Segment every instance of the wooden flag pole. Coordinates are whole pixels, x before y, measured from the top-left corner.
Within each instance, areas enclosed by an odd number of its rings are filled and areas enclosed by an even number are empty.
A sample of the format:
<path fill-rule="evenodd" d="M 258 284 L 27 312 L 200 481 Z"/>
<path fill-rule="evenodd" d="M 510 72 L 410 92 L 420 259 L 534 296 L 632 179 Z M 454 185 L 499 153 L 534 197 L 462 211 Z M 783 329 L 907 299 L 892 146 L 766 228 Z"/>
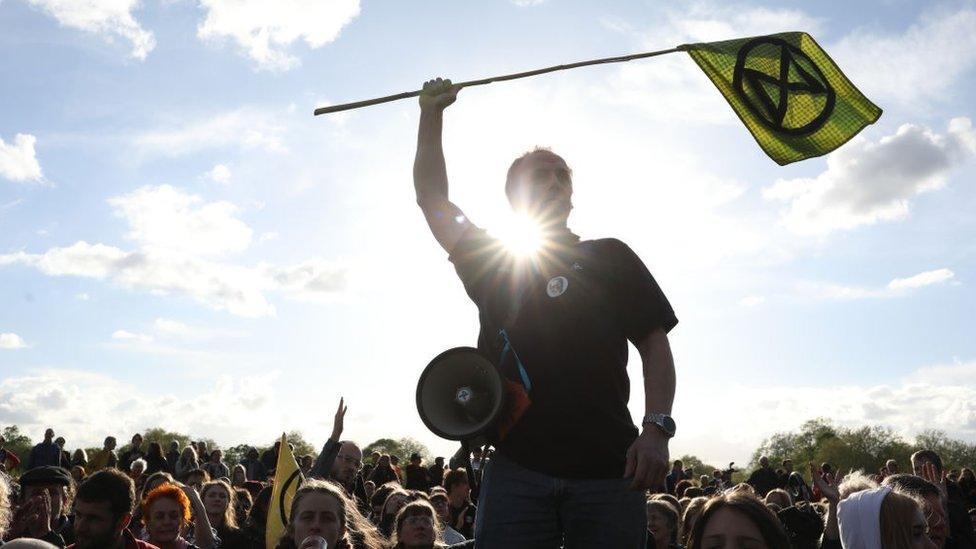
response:
<path fill-rule="evenodd" d="M 523 72 L 486 78 L 458 83 L 454 84 L 461 88 L 517 79 L 558 71 L 593 65 L 622 62 L 651 57 L 682 51 L 682 46 L 674 48 L 630 55 L 596 59 L 560 65 Z M 318 108 L 314 112 L 314 116 L 343 111 L 419 96 L 422 90 L 416 90 L 372 99 Z"/>

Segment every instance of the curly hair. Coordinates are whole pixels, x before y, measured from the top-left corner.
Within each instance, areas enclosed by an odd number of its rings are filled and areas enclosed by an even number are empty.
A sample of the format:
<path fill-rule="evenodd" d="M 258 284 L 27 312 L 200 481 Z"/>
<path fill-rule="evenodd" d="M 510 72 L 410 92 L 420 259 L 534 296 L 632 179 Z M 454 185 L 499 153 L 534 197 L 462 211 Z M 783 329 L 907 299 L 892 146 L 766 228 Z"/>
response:
<path fill-rule="evenodd" d="M 228 503 L 223 515 L 223 527 L 228 529 L 235 530 L 238 528 L 235 509 L 236 507 L 236 493 L 230 485 L 226 481 L 218 480 L 212 480 L 204 484 L 200 492 L 201 500 L 205 500 L 207 494 L 210 490 L 217 489 L 223 489 L 227 493 Z"/>
<path fill-rule="evenodd" d="M 294 542 L 295 529 L 293 517 L 296 517 L 301 503 L 308 495 L 315 493 L 324 494 L 333 498 L 337 501 L 340 510 L 339 517 L 341 527 L 345 529 L 345 535 L 338 541 L 337 549 L 347 549 L 352 547 L 368 549 L 379 549 L 384 546 L 382 538 L 374 526 L 364 517 L 359 512 L 355 502 L 348 497 L 339 486 L 330 481 L 314 479 L 306 479 L 296 492 L 291 504 L 288 523 L 279 547 L 285 546 L 283 542 L 290 540 Z"/>
<path fill-rule="evenodd" d="M 184 522 L 190 522 L 192 515 L 190 502 L 184 491 L 174 484 L 170 483 L 164 483 L 154 489 L 145 496 L 140 504 L 142 512 L 142 521 L 145 526 L 150 516 L 150 510 L 154 503 L 162 499 L 169 499 L 175 501 L 181 509 L 182 518 Z"/>

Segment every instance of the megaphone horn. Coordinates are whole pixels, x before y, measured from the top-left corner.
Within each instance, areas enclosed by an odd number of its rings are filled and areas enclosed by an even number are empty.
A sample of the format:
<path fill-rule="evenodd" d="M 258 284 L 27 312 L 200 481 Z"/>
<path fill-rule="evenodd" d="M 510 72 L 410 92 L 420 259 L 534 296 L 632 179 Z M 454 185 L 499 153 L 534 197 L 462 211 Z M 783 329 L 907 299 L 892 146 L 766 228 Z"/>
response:
<path fill-rule="evenodd" d="M 433 359 L 424 370 L 419 379 L 416 395 L 417 406 L 421 419 L 432 432 L 445 439 L 470 441 L 481 438 L 488 434 L 503 411 L 505 395 L 503 380 L 493 363 L 476 349 L 469 347 L 457 347 L 444 352 Z"/>

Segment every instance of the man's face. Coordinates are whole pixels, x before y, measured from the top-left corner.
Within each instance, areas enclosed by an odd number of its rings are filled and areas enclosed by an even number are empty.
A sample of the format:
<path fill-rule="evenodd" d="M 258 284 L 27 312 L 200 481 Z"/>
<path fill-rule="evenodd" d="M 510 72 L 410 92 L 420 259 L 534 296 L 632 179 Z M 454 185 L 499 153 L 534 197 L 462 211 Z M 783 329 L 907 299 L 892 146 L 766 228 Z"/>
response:
<path fill-rule="evenodd" d="M 117 443 L 115 439 L 111 438 L 112 439 L 107 439 L 105 443 L 105 448 L 109 450 L 114 450 L 116 447 Z"/>
<path fill-rule="evenodd" d="M 110 503 L 106 501 L 98 502 L 86 502 L 78 499 L 75 503 L 75 513 L 74 528 L 76 539 L 76 548 L 81 549 L 95 549 L 115 546 L 119 541 L 123 530 L 129 521 L 130 515 L 125 515 L 120 519 L 116 520 L 111 511 Z"/>
<path fill-rule="evenodd" d="M 342 484 L 347 485 L 354 480 L 362 465 L 362 452 L 355 444 L 349 443 L 343 443 L 340 448 L 332 468 L 331 474 L 334 479 Z"/>
<path fill-rule="evenodd" d="M 133 446 L 137 448 L 140 447 L 143 441 L 142 437 L 140 435 L 136 435 L 132 437 L 131 442 Z"/>
<path fill-rule="evenodd" d="M 24 495 L 25 501 L 43 493 L 47 491 L 51 504 L 51 517 L 56 520 L 62 513 L 62 509 L 65 497 L 65 488 L 57 484 L 39 484 L 37 485 L 31 485 L 25 488 Z"/>
<path fill-rule="evenodd" d="M 470 493 L 470 489 L 467 482 L 461 482 L 453 485 L 448 495 L 453 500 L 460 499 L 464 499 L 468 497 Z"/>
<path fill-rule="evenodd" d="M 217 450 L 211 453 L 211 461 L 214 463 L 219 463 L 221 460 L 222 456 L 222 452 L 218 450 Z"/>
<path fill-rule="evenodd" d="M 897 464 L 898 463 L 893 460 L 887 460 L 885 468 L 887 469 L 888 473 L 893 475 L 898 473 L 898 468 Z"/>
<path fill-rule="evenodd" d="M 513 196 L 516 210 L 525 214 L 544 225 L 565 225 L 572 208 L 572 183 L 571 172 L 565 161 L 556 154 L 546 151 L 537 151 L 524 158 L 516 169 Z"/>
<path fill-rule="evenodd" d="M 447 499 L 442 497 L 431 499 L 431 503 L 435 510 L 438 516 L 442 521 L 449 522 L 450 520 L 450 512 L 449 503 Z"/>
<path fill-rule="evenodd" d="M 49 442 L 53 440 L 55 434 L 53 430 L 53 429 L 48 428 L 45 432 L 44 437 L 45 441 Z"/>
<path fill-rule="evenodd" d="M 63 437 L 57 437 L 59 438 L 55 439 L 55 444 L 58 446 L 62 449 L 63 449 L 66 441 Z"/>

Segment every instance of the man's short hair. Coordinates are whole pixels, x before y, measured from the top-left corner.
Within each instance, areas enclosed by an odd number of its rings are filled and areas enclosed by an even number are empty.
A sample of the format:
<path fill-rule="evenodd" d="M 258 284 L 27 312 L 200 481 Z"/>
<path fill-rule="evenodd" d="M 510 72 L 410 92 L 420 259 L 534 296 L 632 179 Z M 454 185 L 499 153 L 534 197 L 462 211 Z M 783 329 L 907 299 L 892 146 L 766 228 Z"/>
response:
<path fill-rule="evenodd" d="M 91 503 L 108 502 L 114 519 L 117 521 L 127 514 L 132 514 L 135 498 L 135 490 L 133 481 L 124 473 L 115 469 L 111 468 L 101 470 L 88 477 L 79 486 L 75 499 Z"/>
<path fill-rule="evenodd" d="M 912 495 L 923 497 L 930 496 L 941 497 L 941 490 L 935 485 L 923 478 L 912 474 L 895 474 L 887 477 L 883 480 L 882 485 L 899 489 Z"/>
<path fill-rule="evenodd" d="M 456 485 L 463 483 L 468 483 L 468 478 L 466 469 L 462 468 L 457 468 L 446 472 L 444 476 L 443 483 L 444 488 L 449 491 Z"/>
<path fill-rule="evenodd" d="M 514 185 L 516 181 L 516 174 L 520 165 L 525 159 L 534 154 L 540 152 L 544 152 L 549 153 L 555 156 L 559 156 L 548 147 L 537 146 L 530 150 L 525 152 L 513 161 L 508 170 L 506 178 L 505 192 L 510 204 L 515 206 L 515 190 Z"/>
<path fill-rule="evenodd" d="M 926 449 L 915 452 L 911 457 L 911 461 L 913 465 L 918 462 L 922 462 L 927 461 L 932 463 L 937 469 L 937 473 L 941 473 L 943 470 L 943 464 L 941 458 L 937 452 L 927 449 Z"/>

